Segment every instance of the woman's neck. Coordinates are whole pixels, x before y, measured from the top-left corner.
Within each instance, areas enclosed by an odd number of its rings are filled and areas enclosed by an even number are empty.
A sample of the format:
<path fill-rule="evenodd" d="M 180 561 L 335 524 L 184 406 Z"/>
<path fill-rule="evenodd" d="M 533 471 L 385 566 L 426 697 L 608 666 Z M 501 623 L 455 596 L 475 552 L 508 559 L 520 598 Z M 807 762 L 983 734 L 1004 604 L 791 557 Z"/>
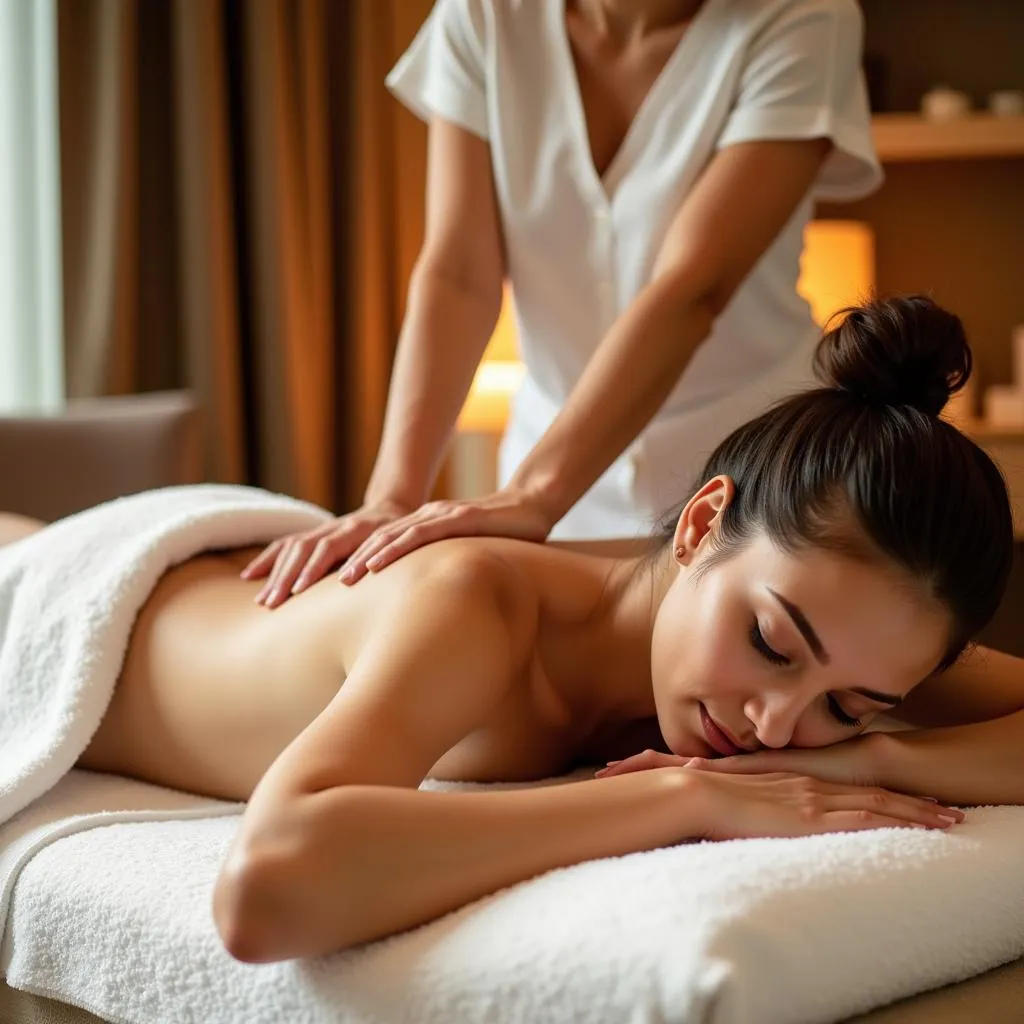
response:
<path fill-rule="evenodd" d="M 602 33 L 622 37 L 642 36 L 654 31 L 687 22 L 694 17 L 705 0 L 575 0 L 576 9 L 597 27 Z"/>
<path fill-rule="evenodd" d="M 655 713 L 650 666 L 651 641 L 656 613 L 672 579 L 671 549 L 666 547 L 652 557 L 617 558 L 611 561 L 599 600 L 573 643 L 575 661 L 574 670 L 565 682 L 563 696 L 583 719 L 606 724 L 624 723 L 652 717 Z"/>

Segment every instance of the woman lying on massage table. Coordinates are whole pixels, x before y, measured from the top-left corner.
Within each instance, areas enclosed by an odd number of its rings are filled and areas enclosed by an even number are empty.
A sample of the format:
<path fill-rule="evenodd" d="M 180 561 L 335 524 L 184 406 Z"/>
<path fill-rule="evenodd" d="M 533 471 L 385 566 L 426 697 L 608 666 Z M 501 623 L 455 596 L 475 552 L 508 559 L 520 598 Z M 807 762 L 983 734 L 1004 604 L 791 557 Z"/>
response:
<path fill-rule="evenodd" d="M 262 584 L 237 578 L 253 551 L 203 554 L 164 574 L 138 617 L 112 704 L 79 765 L 205 794 L 250 801 L 214 892 L 213 913 L 228 951 L 255 963 L 321 954 L 398 932 L 550 868 L 696 839 L 779 836 L 894 826 L 945 828 L 963 816 L 945 804 L 1024 803 L 1024 660 L 965 647 L 998 607 L 1012 558 L 1011 514 L 1003 481 L 986 454 L 936 415 L 971 368 L 960 322 L 925 299 L 907 299 L 858 309 L 823 339 L 818 356 L 822 388 L 796 396 L 738 430 L 713 454 L 697 487 L 656 543 L 623 554 L 489 538 L 447 541 L 422 548 L 350 589 L 329 578 L 271 613 L 252 602 Z M 624 758 L 598 779 L 518 791 L 417 792 L 423 777 L 483 781 L 538 780 L 578 766 Z M 897 709 L 917 731 L 860 735 L 877 716 Z"/>

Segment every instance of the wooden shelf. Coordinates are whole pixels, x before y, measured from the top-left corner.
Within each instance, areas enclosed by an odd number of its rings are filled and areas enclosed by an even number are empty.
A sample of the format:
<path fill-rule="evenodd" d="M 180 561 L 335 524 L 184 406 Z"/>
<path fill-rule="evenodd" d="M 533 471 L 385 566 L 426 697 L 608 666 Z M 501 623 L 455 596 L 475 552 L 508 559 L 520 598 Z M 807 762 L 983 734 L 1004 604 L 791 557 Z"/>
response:
<path fill-rule="evenodd" d="M 960 426 L 998 465 L 1004 476 L 1009 492 L 1013 513 L 1015 535 L 1018 541 L 1024 541 L 1024 428 L 996 428 L 981 420 L 974 419 L 965 422 Z"/>
<path fill-rule="evenodd" d="M 984 113 L 973 114 L 963 118 L 944 122 L 930 122 L 917 114 L 875 114 L 872 120 L 874 140 L 880 159 L 884 162 L 975 159 L 1009 157 L 1024 157 L 1024 116 L 1001 117 Z"/>

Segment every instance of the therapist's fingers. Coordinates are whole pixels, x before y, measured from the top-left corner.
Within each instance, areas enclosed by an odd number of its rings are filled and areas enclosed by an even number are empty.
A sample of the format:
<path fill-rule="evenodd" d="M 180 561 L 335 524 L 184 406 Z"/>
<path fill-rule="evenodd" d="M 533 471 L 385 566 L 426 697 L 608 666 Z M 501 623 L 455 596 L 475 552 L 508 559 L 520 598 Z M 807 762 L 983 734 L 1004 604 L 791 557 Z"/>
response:
<path fill-rule="evenodd" d="M 329 521 L 312 530 L 282 538 L 277 543 L 273 565 L 269 571 L 269 577 L 256 598 L 257 602 L 269 608 L 277 607 L 296 594 L 311 586 L 342 562 L 377 529 L 393 521 L 403 514 L 392 502 L 363 508 Z M 269 561 L 269 553 L 264 553 L 259 557 L 264 561 Z"/>
<path fill-rule="evenodd" d="M 388 549 L 404 536 L 419 537 L 419 542 L 405 548 L 406 552 L 425 542 L 425 538 L 421 530 L 422 520 L 418 522 L 414 517 L 406 517 L 391 526 L 376 530 L 350 557 L 340 579 L 347 584 L 355 583 L 371 570 L 383 568 L 384 563 L 375 560 L 381 552 Z M 372 565 L 368 564 L 374 560 Z"/>
<path fill-rule="evenodd" d="M 346 526 L 319 540 L 313 550 L 292 589 L 292 593 L 298 593 L 320 580 L 330 571 L 350 557 L 352 553 L 374 530 L 374 525 L 364 521 L 353 521 Z"/>
<path fill-rule="evenodd" d="M 263 551 L 247 564 L 240 574 L 243 579 L 248 580 L 260 579 L 267 576 L 273 568 L 279 553 L 284 545 L 284 540 L 280 539 L 273 542 L 263 549 Z"/>
<path fill-rule="evenodd" d="M 347 584 L 355 583 L 370 571 L 376 572 L 421 546 L 447 538 L 465 536 L 501 536 L 539 542 L 543 541 L 553 526 L 546 511 L 538 505 L 536 498 L 524 493 L 505 490 L 481 499 L 430 502 L 416 511 L 374 532 L 350 557 L 340 580 Z"/>
<path fill-rule="evenodd" d="M 347 584 L 355 583 L 370 571 L 379 571 L 402 556 L 421 546 L 448 537 L 465 536 L 476 532 L 469 523 L 475 509 L 459 503 L 439 501 L 426 504 L 416 512 L 374 532 L 351 556 L 340 579 Z"/>
<path fill-rule="evenodd" d="M 388 544 L 378 543 L 375 548 L 370 550 L 365 557 L 365 567 L 371 571 L 379 571 L 398 559 L 419 547 L 452 536 L 464 535 L 465 531 L 458 526 L 458 517 L 454 515 L 418 523 L 411 526 Z"/>
<path fill-rule="evenodd" d="M 284 546 L 266 583 L 256 598 L 256 602 L 268 608 L 274 608 L 283 603 L 291 593 L 292 587 L 308 560 L 319 539 L 302 535 L 297 538 L 291 538 Z"/>

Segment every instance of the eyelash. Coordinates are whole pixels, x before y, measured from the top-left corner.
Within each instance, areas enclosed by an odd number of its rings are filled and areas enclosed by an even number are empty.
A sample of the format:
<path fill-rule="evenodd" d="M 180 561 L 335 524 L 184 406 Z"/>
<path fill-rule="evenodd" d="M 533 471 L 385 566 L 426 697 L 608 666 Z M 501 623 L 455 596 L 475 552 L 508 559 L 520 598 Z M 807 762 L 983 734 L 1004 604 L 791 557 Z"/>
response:
<path fill-rule="evenodd" d="M 767 660 L 773 664 L 778 665 L 789 665 L 790 659 L 776 651 L 767 644 L 762 633 L 756 617 L 752 624 L 750 632 L 750 641 L 753 647 Z"/>
<path fill-rule="evenodd" d="M 861 719 L 852 717 L 845 712 L 832 694 L 826 694 L 827 698 L 830 714 L 844 726 L 853 727 L 859 727 L 862 723 Z"/>
<path fill-rule="evenodd" d="M 750 632 L 750 641 L 753 647 L 767 660 L 773 664 L 781 666 L 790 664 L 790 659 L 771 648 L 765 640 L 756 617 L 752 624 Z M 851 716 L 845 712 L 832 694 L 826 694 L 830 715 L 844 726 L 852 728 L 859 727 L 862 723 L 861 719 Z"/>

